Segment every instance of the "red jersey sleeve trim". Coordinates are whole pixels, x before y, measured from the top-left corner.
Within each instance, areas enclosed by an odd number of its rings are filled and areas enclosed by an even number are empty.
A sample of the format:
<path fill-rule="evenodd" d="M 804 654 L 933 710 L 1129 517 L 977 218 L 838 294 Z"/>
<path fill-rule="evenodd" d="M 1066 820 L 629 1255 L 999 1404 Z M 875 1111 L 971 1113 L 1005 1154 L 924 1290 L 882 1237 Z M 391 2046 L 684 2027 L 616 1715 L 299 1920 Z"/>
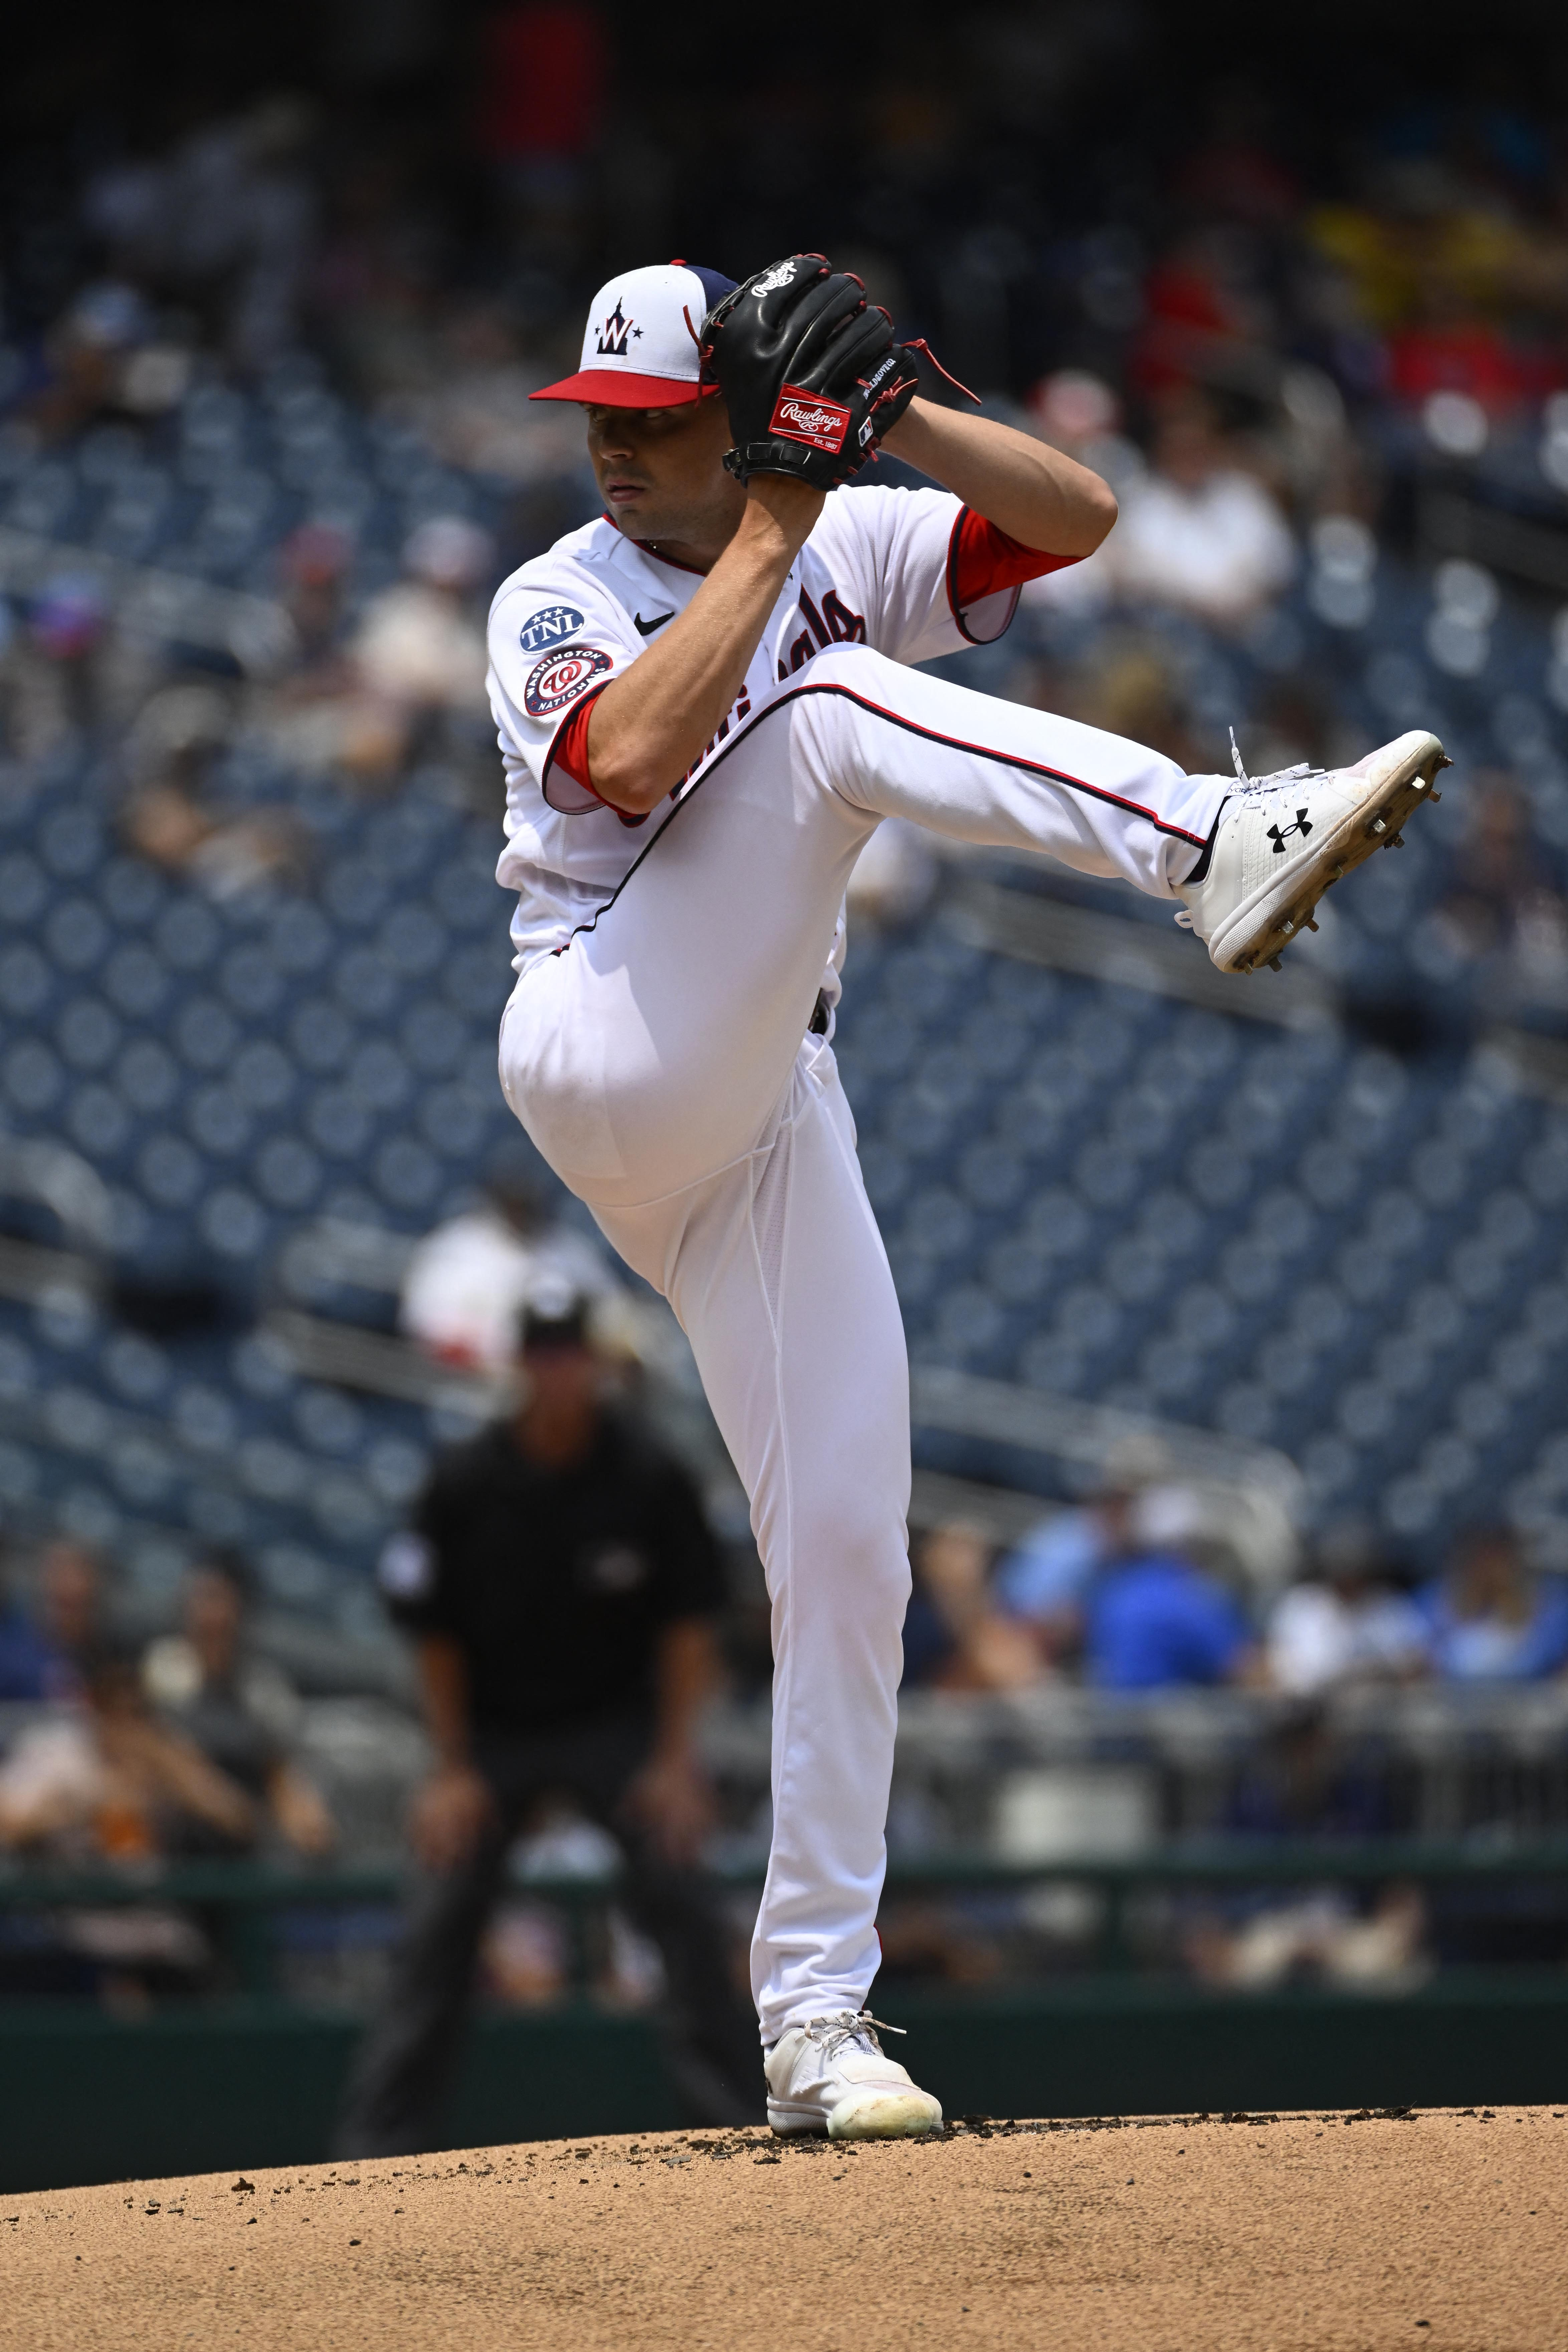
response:
<path fill-rule="evenodd" d="M 601 807 L 612 809 L 623 824 L 632 828 L 647 822 L 646 814 L 633 816 L 605 801 L 592 782 L 589 766 L 587 734 L 592 708 L 609 679 L 576 702 L 555 731 L 545 761 L 542 789 L 546 803 L 561 814 L 586 814 Z M 576 793 L 560 790 L 562 777 Z"/>
<path fill-rule="evenodd" d="M 973 509 L 963 505 L 955 519 L 949 547 L 947 572 L 948 600 L 957 627 L 972 642 L 975 642 L 963 619 L 969 609 L 988 597 L 1021 588 L 1026 583 L 1068 567 L 1081 559 L 1048 553 L 1026 547 Z"/>
<path fill-rule="evenodd" d="M 591 693 L 577 702 L 560 724 L 552 741 L 546 762 L 546 773 L 552 765 L 562 769 L 572 781 L 598 799 L 590 777 L 587 740 L 588 724 L 593 705 L 598 695 Z"/>

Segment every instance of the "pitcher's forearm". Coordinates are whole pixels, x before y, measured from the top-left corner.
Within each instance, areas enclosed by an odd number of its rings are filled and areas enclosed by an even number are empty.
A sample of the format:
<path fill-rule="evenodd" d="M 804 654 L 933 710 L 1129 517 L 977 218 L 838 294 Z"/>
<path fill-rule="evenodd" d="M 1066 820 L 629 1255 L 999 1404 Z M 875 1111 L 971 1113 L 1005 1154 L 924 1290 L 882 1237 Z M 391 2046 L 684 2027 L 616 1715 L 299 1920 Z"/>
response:
<path fill-rule="evenodd" d="M 916 398 L 885 438 L 888 451 L 925 472 L 1023 546 L 1076 559 L 1090 553 L 1101 543 L 1117 519 L 1117 500 L 1107 484 L 1097 475 L 1046 444 L 993 420 L 942 408 Z"/>
<path fill-rule="evenodd" d="M 668 794 L 701 752 L 733 704 L 791 565 L 820 510 L 821 495 L 781 476 L 758 476 L 752 482 L 741 525 L 687 607 L 648 649 L 597 698 L 590 716 L 587 744 L 590 776 L 595 791 L 614 807 L 642 814 Z"/>

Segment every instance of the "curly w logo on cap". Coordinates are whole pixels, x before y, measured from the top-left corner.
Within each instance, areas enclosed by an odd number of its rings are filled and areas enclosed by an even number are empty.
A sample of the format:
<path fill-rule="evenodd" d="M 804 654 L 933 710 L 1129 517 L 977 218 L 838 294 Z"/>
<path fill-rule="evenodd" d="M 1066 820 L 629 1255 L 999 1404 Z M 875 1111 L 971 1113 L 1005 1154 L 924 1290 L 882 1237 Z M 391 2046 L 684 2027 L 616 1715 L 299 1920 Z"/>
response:
<path fill-rule="evenodd" d="M 578 373 L 531 394 L 532 399 L 571 401 L 608 407 L 662 408 L 695 402 L 714 388 L 701 382 L 698 338 L 705 317 L 715 303 L 734 289 L 734 281 L 718 272 L 680 261 L 632 270 L 602 287 L 589 310 Z"/>

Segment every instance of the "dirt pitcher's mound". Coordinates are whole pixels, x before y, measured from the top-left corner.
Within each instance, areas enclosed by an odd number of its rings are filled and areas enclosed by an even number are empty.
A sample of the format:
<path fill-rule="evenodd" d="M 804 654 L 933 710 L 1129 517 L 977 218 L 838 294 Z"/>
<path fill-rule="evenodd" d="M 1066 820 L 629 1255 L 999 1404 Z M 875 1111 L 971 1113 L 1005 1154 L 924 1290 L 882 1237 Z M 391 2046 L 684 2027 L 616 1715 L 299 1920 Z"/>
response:
<path fill-rule="evenodd" d="M 1568 2118 L 1541 2109 L 959 2125 L 930 2143 L 778 2144 L 762 2132 L 540 2144 L 387 2163 L 110 2186 L 0 2200 L 0 2345 L 31 2352 L 637 2352 L 787 2347 L 790 2352 L 845 2352 L 954 2345 L 1023 2352 L 1252 2352 L 1431 2346 L 1435 2352 L 1551 2352 L 1568 2344 Z"/>

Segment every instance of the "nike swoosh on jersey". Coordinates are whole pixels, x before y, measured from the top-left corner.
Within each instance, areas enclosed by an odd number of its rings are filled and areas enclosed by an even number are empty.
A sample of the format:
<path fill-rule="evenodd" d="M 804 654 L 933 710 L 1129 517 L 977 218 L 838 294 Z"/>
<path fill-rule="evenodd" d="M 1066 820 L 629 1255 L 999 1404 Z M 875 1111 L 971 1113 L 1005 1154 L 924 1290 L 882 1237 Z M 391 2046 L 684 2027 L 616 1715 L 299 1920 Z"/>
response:
<path fill-rule="evenodd" d="M 642 636 L 648 637 L 673 616 L 673 609 L 646 622 L 640 614 L 634 614 L 634 625 Z"/>

